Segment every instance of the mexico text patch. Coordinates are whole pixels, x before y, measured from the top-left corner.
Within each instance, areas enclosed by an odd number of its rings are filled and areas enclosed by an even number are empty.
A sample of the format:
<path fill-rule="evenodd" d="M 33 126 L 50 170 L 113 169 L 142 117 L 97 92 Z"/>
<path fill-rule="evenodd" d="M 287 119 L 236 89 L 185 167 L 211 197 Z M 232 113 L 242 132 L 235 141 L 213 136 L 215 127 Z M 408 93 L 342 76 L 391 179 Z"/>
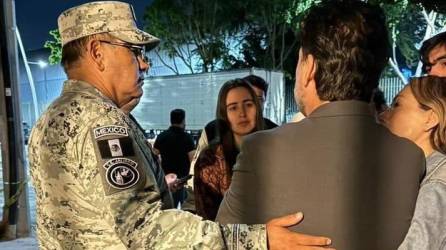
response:
<path fill-rule="evenodd" d="M 130 159 L 126 158 L 113 158 L 105 163 L 103 166 L 106 170 L 106 180 L 109 185 L 116 189 L 120 189 L 120 190 L 129 188 L 135 185 L 138 181 L 140 177 L 140 174 L 137 169 L 138 164 L 134 161 Z"/>
<path fill-rule="evenodd" d="M 96 128 L 93 130 L 94 134 L 94 138 L 96 139 L 100 138 L 104 136 L 113 135 L 124 136 L 128 136 L 128 132 L 126 127 L 119 126 L 115 125 L 107 125 L 109 126 L 104 126 Z"/>

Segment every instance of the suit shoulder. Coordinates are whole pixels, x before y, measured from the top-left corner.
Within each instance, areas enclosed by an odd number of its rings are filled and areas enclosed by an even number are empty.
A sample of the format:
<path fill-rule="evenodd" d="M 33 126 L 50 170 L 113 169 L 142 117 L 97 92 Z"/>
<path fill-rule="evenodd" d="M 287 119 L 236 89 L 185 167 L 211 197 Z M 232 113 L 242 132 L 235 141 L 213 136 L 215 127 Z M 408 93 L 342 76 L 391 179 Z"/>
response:
<path fill-rule="evenodd" d="M 421 148 L 420 148 L 414 143 L 408 139 L 401 137 L 395 135 L 382 125 L 379 125 L 378 131 L 382 136 L 379 138 L 386 138 L 386 143 L 390 145 L 391 148 L 397 149 L 395 153 L 399 153 L 404 156 L 409 156 L 422 157 L 424 160 L 424 154 Z"/>
<path fill-rule="evenodd" d="M 259 131 L 256 132 L 246 136 L 244 140 L 244 142 L 249 142 L 250 144 L 269 143 L 273 142 L 274 141 L 280 141 L 289 136 L 293 129 L 292 130 L 293 125 L 288 124 L 284 124 L 284 125 L 270 129 Z"/>

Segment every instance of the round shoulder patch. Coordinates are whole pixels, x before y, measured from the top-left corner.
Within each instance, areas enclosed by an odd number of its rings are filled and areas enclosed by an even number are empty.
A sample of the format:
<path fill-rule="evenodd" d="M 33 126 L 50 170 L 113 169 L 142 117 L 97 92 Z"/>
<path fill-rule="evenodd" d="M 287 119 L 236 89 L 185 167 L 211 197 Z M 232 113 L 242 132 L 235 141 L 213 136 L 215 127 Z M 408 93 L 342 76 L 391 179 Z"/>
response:
<path fill-rule="evenodd" d="M 127 158 L 113 158 L 105 163 L 103 166 L 106 170 L 106 179 L 109 185 L 117 189 L 127 189 L 135 185 L 138 181 L 140 177 L 140 174 L 137 169 L 137 163 Z"/>

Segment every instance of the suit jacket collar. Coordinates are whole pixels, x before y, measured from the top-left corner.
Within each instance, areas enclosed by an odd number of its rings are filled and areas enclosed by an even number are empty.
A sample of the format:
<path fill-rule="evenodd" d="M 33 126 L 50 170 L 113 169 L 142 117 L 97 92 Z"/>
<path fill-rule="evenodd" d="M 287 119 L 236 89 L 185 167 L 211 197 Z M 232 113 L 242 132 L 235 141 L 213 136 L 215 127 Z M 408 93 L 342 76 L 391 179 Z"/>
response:
<path fill-rule="evenodd" d="M 369 116 L 374 119 L 374 116 L 368 103 L 362 101 L 352 100 L 347 101 L 340 101 L 330 102 L 322 105 L 312 112 L 308 117 L 311 118 L 323 117 L 332 116 L 347 116 L 356 115 Z"/>

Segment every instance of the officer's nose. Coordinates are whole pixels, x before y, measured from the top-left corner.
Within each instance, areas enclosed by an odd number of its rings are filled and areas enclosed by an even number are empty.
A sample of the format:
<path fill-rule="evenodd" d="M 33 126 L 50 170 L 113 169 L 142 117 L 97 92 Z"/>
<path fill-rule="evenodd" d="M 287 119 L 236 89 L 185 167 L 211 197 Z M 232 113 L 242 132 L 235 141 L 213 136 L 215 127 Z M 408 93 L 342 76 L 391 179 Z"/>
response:
<path fill-rule="evenodd" d="M 147 57 L 145 58 L 140 57 L 142 56 L 138 56 L 139 67 L 140 71 L 145 72 L 147 72 L 149 69 L 151 65 L 151 61 Z"/>

